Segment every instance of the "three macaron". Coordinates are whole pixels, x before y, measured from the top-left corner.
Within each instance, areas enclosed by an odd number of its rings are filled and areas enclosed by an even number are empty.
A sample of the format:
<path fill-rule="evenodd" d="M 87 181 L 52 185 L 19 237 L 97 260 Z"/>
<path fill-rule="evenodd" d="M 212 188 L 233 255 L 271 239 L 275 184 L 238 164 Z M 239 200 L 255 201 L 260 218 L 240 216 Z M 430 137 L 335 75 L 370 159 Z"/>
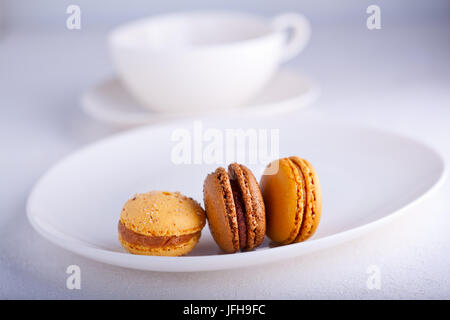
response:
<path fill-rule="evenodd" d="M 132 254 L 175 256 L 184 255 L 193 250 L 200 238 L 207 219 L 212 236 L 219 247 L 226 253 L 253 250 L 263 242 L 266 234 L 275 243 L 281 245 L 305 241 L 313 235 L 319 225 L 322 208 L 322 195 L 318 175 L 311 163 L 304 159 L 293 156 L 276 160 L 268 165 L 259 183 L 249 168 L 241 164 L 233 163 L 228 166 L 228 170 L 220 167 L 206 177 L 203 187 L 204 203 L 205 211 L 196 201 L 177 192 L 154 191 L 137 195 L 127 201 L 122 210 L 118 226 L 119 240 L 124 248 Z"/>

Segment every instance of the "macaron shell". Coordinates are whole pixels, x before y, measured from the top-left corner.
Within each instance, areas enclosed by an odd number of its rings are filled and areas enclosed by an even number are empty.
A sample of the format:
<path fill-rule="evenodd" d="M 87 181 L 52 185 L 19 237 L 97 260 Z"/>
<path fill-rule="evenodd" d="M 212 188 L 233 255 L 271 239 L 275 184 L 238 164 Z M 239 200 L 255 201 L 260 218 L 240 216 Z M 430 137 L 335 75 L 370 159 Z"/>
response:
<path fill-rule="evenodd" d="M 126 228 L 140 234 L 152 236 L 176 236 L 194 233 L 201 230 L 204 226 L 206 222 L 205 212 L 202 208 L 196 201 L 177 192 L 168 192 L 155 191 L 143 194 L 139 194 L 127 201 L 122 210 L 120 219 Z"/>
<path fill-rule="evenodd" d="M 248 186 L 250 190 L 251 199 L 252 205 L 252 216 L 255 221 L 253 224 L 255 236 L 253 247 L 248 249 L 250 250 L 260 245 L 264 240 L 266 232 L 266 213 L 265 206 L 263 198 L 260 187 L 258 182 L 251 171 L 246 167 L 242 165 L 244 174 L 245 178 L 246 176 Z"/>
<path fill-rule="evenodd" d="M 251 171 L 243 165 L 234 163 L 229 165 L 229 173 L 231 177 L 237 180 L 241 190 L 241 194 L 245 205 L 246 215 L 247 237 L 247 244 L 244 250 L 251 250 L 260 245 L 264 239 L 266 230 L 265 212 L 265 208 L 263 199 L 258 182 Z"/>
<path fill-rule="evenodd" d="M 122 238 L 119 233 L 119 240 L 124 248 L 129 252 L 133 254 L 143 255 L 162 256 L 181 256 L 187 254 L 194 249 L 197 244 L 201 236 L 200 233 L 188 241 L 180 245 L 176 246 L 170 246 L 155 248 L 150 248 L 145 246 L 132 244 L 129 243 Z"/>
<path fill-rule="evenodd" d="M 300 242 L 308 238 L 313 225 L 314 218 L 313 216 L 314 212 L 313 207 L 314 207 L 313 192 L 314 187 L 312 179 L 312 174 L 310 168 L 305 164 L 301 158 L 294 156 L 288 159 L 293 162 L 299 172 L 302 176 L 304 180 L 304 188 L 306 196 L 306 201 L 304 201 L 304 205 L 302 223 L 300 229 L 296 238 L 294 242 Z"/>
<path fill-rule="evenodd" d="M 229 176 L 225 169 L 220 167 L 214 172 L 208 175 L 205 180 L 203 189 L 204 195 L 204 200 L 205 208 L 211 233 L 216 242 L 222 250 L 228 253 L 232 253 L 239 250 L 239 239 L 237 219 Z"/>
<path fill-rule="evenodd" d="M 322 210 L 322 191 L 320 181 L 318 177 L 318 175 L 315 169 L 308 161 L 304 160 L 309 165 L 311 170 L 313 174 L 313 178 L 315 187 L 315 200 L 316 198 L 315 207 L 315 215 L 314 224 L 310 232 L 310 236 L 312 236 L 315 232 L 320 222 Z"/>
<path fill-rule="evenodd" d="M 278 243 L 283 244 L 287 244 L 293 242 L 296 238 L 300 229 L 303 217 L 303 210 L 305 198 L 302 177 L 294 164 L 289 159 L 286 158 L 273 161 L 266 169 L 265 173 L 269 172 L 273 174 L 263 174 L 261 181 L 261 189 L 264 200 L 266 210 L 267 234 L 269 238 Z M 276 161 L 278 161 L 278 169 L 276 173 L 273 173 L 269 166 L 274 166 Z"/>
<path fill-rule="evenodd" d="M 300 242 L 305 240 L 309 238 L 313 235 L 319 224 L 321 215 L 322 201 L 321 188 L 317 173 L 314 168 L 307 160 L 296 157 L 289 157 L 293 162 L 300 166 L 306 181 L 307 199 L 307 204 L 302 225 L 298 236 L 295 242 Z"/>

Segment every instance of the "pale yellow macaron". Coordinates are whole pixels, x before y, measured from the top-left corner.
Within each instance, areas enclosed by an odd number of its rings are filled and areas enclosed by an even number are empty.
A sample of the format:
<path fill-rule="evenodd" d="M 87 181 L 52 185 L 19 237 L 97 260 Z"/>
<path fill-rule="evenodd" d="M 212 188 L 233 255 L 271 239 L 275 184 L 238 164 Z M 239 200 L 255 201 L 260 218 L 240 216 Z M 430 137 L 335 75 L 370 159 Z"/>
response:
<path fill-rule="evenodd" d="M 145 255 L 174 256 L 184 255 L 190 252 L 196 245 L 201 235 L 201 231 L 205 224 L 206 219 L 204 211 L 198 202 L 177 192 L 153 191 L 142 194 L 137 194 L 126 202 L 122 210 L 118 227 L 119 235 L 119 239 L 124 248 L 131 253 Z"/>
<path fill-rule="evenodd" d="M 322 197 L 321 188 L 317 172 L 311 164 L 307 160 L 294 156 L 286 158 L 283 158 L 275 161 L 270 164 L 263 175 L 260 183 L 266 209 L 267 235 L 275 242 L 281 244 L 286 244 L 304 241 L 313 235 L 319 224 L 321 216 L 322 206 Z"/>

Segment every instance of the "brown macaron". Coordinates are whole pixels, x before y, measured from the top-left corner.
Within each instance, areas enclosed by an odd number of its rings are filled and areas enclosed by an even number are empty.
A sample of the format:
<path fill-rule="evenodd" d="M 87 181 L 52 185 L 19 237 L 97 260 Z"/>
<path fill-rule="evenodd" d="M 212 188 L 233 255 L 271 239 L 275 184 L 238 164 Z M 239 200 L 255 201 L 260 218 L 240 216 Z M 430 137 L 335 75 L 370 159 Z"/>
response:
<path fill-rule="evenodd" d="M 220 167 L 206 177 L 203 188 L 205 209 L 211 233 L 216 242 L 222 250 L 228 253 L 251 250 L 260 245 L 264 241 L 266 224 L 265 217 L 265 207 L 261 192 L 257 181 L 251 171 L 246 167 L 236 163 L 231 163 L 228 168 L 228 173 L 224 168 Z"/>

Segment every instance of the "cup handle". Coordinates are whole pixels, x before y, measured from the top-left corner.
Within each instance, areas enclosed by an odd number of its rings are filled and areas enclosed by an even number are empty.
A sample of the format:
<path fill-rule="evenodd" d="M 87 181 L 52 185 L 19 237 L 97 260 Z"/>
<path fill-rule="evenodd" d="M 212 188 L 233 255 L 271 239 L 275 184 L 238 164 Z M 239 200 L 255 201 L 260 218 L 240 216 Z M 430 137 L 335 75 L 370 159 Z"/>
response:
<path fill-rule="evenodd" d="M 277 16 L 273 18 L 272 23 L 273 27 L 279 32 L 285 34 L 287 40 L 282 49 L 281 62 L 285 62 L 291 59 L 301 52 L 307 44 L 309 40 L 311 32 L 310 22 L 303 15 L 296 13 L 285 13 Z M 291 30 L 291 35 L 289 36 L 288 34 Z"/>

